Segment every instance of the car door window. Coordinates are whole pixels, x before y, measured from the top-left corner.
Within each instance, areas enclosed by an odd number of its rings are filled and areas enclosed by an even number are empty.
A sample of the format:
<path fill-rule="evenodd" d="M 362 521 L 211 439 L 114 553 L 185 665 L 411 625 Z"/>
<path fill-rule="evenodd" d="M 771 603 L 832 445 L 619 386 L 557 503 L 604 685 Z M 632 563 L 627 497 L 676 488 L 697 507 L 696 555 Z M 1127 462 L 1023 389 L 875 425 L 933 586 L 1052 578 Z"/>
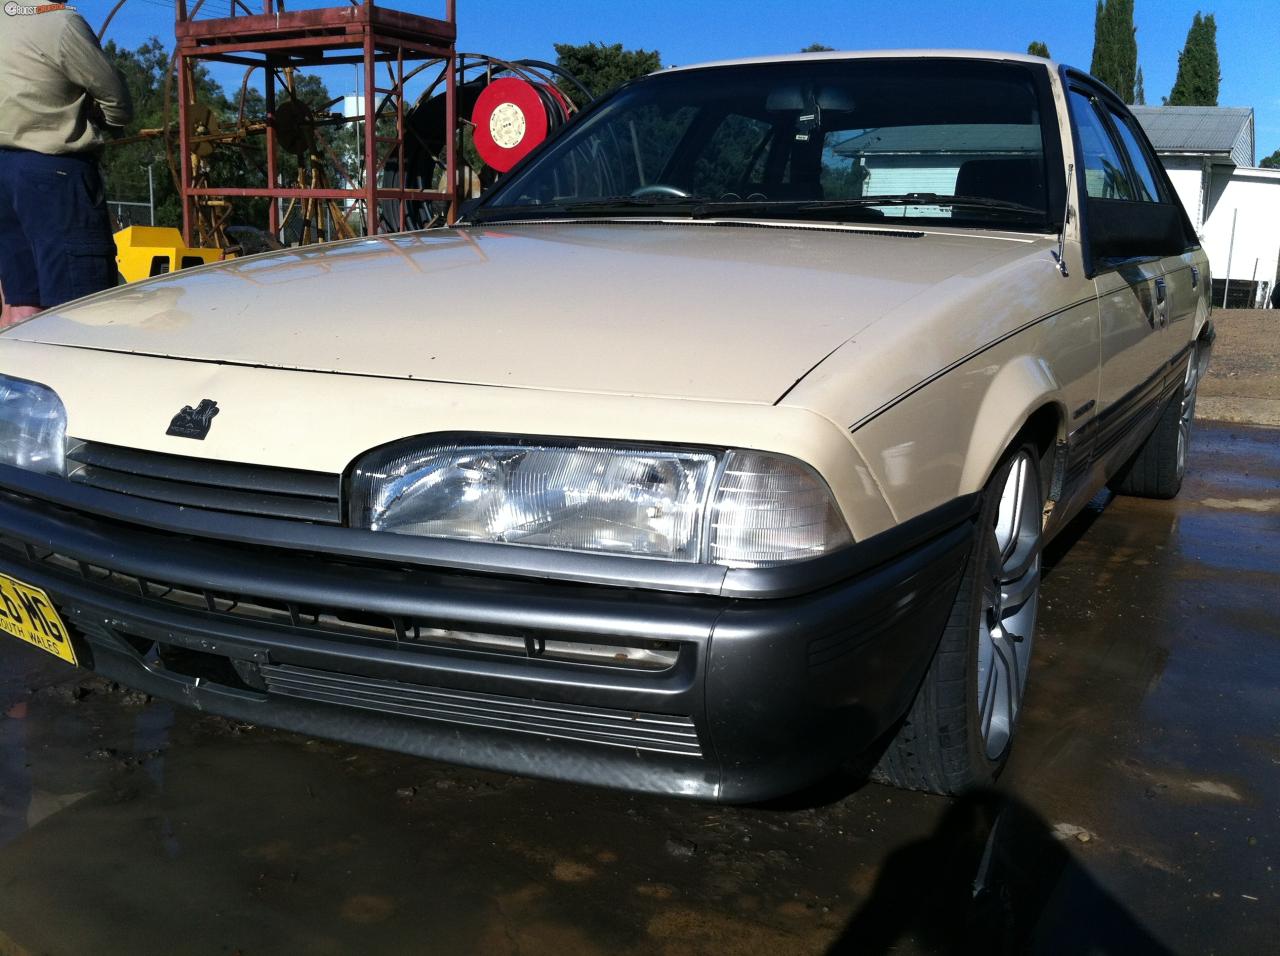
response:
<path fill-rule="evenodd" d="M 1157 184 L 1157 178 L 1133 128 L 1131 119 L 1113 110 L 1110 110 L 1113 122 L 1125 150 L 1137 175 L 1137 187 L 1138 193 L 1135 198 L 1147 202 L 1161 202 L 1161 194 Z"/>
<path fill-rule="evenodd" d="M 1073 89 L 1069 95 L 1071 108 L 1083 163 L 1087 195 L 1094 198 L 1132 200 L 1136 197 L 1122 157 L 1106 126 L 1094 99 Z"/>

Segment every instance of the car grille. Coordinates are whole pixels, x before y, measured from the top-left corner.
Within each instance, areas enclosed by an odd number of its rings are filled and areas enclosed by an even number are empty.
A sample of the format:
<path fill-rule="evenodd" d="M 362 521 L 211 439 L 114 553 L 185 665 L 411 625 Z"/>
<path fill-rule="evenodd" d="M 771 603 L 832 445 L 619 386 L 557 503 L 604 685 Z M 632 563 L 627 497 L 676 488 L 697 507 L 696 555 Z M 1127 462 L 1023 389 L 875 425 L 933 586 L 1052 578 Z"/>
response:
<path fill-rule="evenodd" d="M 264 516 L 328 524 L 341 524 L 341 476 L 324 473 L 244 464 L 158 453 L 69 438 L 66 455 L 69 480 L 79 483 L 144 499 L 212 511 Z"/>
<path fill-rule="evenodd" d="M 269 693 L 403 716 L 574 741 L 696 757 L 702 756 L 696 728 L 690 717 L 644 713 L 432 687 L 286 665 L 265 665 L 259 668 Z"/>

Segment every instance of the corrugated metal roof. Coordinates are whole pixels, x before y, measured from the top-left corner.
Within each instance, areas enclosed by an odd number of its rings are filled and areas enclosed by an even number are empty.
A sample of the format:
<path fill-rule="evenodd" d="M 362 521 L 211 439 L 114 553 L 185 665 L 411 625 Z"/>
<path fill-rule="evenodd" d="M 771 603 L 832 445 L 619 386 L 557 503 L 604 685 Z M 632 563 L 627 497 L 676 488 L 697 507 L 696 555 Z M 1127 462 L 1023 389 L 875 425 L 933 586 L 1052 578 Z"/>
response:
<path fill-rule="evenodd" d="M 1158 153 L 1193 153 L 1229 157 L 1237 166 L 1252 166 L 1254 162 L 1254 114 L 1251 108 L 1184 106 L 1136 107 L 1130 107 Z"/>

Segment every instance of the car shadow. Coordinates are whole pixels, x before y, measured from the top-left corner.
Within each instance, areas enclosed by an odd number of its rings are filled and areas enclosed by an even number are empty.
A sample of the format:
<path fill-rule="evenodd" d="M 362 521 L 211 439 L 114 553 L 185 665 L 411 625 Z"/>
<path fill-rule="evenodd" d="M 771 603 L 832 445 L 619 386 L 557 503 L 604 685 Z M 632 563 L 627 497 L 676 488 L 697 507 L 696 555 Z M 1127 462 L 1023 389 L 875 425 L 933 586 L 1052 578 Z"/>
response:
<path fill-rule="evenodd" d="M 1134 954 L 1164 956 L 1172 952 L 1144 928 L 1131 913 L 1090 875 L 1043 819 L 1022 801 L 997 789 L 973 790 L 955 801 L 929 836 L 898 848 L 884 861 L 868 901 L 854 914 L 828 955 L 889 953 L 902 950 L 949 954 Z"/>
<path fill-rule="evenodd" d="M 1093 525 L 1103 514 L 1116 495 L 1104 488 L 1098 492 L 1055 536 L 1043 550 L 1041 559 L 1042 569 L 1042 578 L 1046 579 L 1051 576 L 1056 567 L 1086 534 Z"/>

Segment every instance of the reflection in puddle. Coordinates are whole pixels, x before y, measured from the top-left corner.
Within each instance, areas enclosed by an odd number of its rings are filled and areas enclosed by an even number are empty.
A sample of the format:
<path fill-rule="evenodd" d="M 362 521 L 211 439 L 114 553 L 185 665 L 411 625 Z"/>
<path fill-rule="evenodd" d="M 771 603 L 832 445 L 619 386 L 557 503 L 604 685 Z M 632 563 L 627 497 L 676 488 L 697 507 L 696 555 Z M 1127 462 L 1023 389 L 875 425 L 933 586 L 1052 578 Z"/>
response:
<path fill-rule="evenodd" d="M 134 750 L 140 759 L 147 775 L 158 789 L 162 789 L 164 784 L 165 754 L 168 748 L 170 734 L 175 718 L 173 707 L 165 703 L 156 702 L 142 709 L 135 719 L 134 734 Z M 160 841 L 166 855 L 171 859 L 178 857 L 180 847 L 171 818 L 164 813 L 158 820 Z"/>
<path fill-rule="evenodd" d="M 42 688 L 33 699 L 16 701 L 0 712 L 0 848 L 11 844 L 24 833 L 118 779 L 120 774 L 141 770 L 154 791 L 162 790 L 165 783 L 165 757 L 175 719 L 174 707 L 158 702 L 137 708 L 118 709 L 109 694 L 99 694 L 100 688 L 61 684 Z M 104 716 L 124 722 L 117 725 L 128 743 L 121 750 L 100 746 Z M 169 857 L 177 856 L 179 848 L 171 821 L 164 815 L 158 820 L 160 842 Z M 61 710 L 66 703 L 76 706 L 75 717 Z M 107 714 L 98 708 L 106 704 Z"/>
<path fill-rule="evenodd" d="M 0 848 L 7 845 L 27 830 L 27 814 L 30 803 L 31 785 L 27 761 L 27 704 L 22 702 L 12 706 L 0 720 Z"/>

